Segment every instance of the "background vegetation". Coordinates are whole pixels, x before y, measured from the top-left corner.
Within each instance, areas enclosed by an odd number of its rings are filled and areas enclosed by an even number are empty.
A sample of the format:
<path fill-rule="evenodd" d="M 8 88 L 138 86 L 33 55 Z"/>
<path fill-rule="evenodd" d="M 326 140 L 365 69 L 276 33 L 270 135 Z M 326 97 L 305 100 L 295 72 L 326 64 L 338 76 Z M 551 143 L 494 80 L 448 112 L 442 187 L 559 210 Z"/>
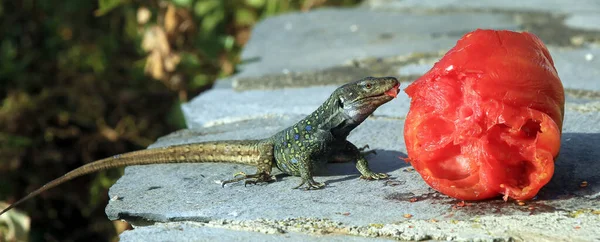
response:
<path fill-rule="evenodd" d="M 304 11 L 323 6 L 347 6 L 356 4 L 359 0 L 149 0 L 67 0 L 55 1 L 33 0 L 0 0 L 0 169 L 0 201 L 11 203 L 47 182 L 85 163 L 116 154 L 144 148 L 158 137 L 184 127 L 179 110 L 179 104 L 209 88 L 216 78 L 233 74 L 239 59 L 239 52 L 249 38 L 252 26 L 262 18 L 290 11 Z M 115 240 L 118 233 L 129 227 L 125 223 L 108 221 L 103 211 L 107 201 L 107 189 L 122 172 L 117 170 L 90 175 L 58 187 L 18 207 L 29 216 L 4 216 L 0 221 L 0 240 L 29 239 L 33 241 L 102 241 Z M 31 227 L 27 226 L 30 217 Z"/>

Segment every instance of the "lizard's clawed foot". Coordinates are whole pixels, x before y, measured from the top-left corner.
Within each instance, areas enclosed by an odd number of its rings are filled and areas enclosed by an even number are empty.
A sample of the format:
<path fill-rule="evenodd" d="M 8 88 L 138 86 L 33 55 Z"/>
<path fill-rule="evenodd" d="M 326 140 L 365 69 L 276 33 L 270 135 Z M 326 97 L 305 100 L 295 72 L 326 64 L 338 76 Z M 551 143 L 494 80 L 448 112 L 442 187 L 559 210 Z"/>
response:
<path fill-rule="evenodd" d="M 265 175 L 265 177 L 255 178 L 251 178 L 247 180 L 244 182 L 244 186 L 250 185 L 254 185 L 264 183 L 268 183 L 277 181 L 275 176 L 271 176 L 267 178 Z"/>
<path fill-rule="evenodd" d="M 371 173 L 366 175 L 362 175 L 361 174 L 360 179 L 371 180 L 375 180 L 384 179 L 389 177 L 390 176 L 384 173 Z"/>
<path fill-rule="evenodd" d="M 318 182 L 314 181 L 311 177 L 311 179 L 303 179 L 303 181 L 297 186 L 292 189 L 297 189 L 305 185 L 306 183 L 306 188 L 305 186 L 304 190 L 313 190 L 322 189 L 325 185 L 325 183 Z"/>

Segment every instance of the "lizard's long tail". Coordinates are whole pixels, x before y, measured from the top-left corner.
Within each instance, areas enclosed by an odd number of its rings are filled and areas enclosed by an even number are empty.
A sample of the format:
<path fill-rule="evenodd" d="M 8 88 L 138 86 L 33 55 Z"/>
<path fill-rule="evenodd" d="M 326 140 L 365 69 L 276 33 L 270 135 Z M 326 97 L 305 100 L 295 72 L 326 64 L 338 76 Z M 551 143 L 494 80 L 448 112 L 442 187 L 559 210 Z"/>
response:
<path fill-rule="evenodd" d="M 219 162 L 236 163 L 254 165 L 263 157 L 273 156 L 270 154 L 262 154 L 265 150 L 260 146 L 269 145 L 260 140 L 245 140 L 243 141 L 221 141 L 198 143 L 142 150 L 127 153 L 95 161 L 82 166 L 71 171 L 60 177 L 49 182 L 6 208 L 0 212 L 1 215 L 16 206 L 38 195 L 43 192 L 75 178 L 81 176 L 91 173 L 112 168 L 134 165 L 161 164 L 164 163 L 198 163 Z"/>

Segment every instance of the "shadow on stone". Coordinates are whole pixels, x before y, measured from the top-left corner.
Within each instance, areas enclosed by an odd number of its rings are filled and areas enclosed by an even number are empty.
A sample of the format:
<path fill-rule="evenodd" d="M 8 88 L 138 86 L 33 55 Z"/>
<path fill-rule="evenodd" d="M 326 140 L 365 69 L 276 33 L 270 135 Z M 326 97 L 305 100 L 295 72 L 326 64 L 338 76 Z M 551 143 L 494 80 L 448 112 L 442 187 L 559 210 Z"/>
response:
<path fill-rule="evenodd" d="M 581 197 L 586 196 L 595 199 L 600 199 L 600 133 L 563 133 L 561 141 L 561 148 L 559 156 L 555 163 L 555 171 L 552 180 L 542 189 L 538 195 L 538 199 L 548 200 L 563 199 L 574 197 Z M 587 181 L 587 186 L 581 184 Z"/>
<path fill-rule="evenodd" d="M 407 155 L 401 152 L 389 150 L 377 149 L 379 150 L 375 150 L 376 154 L 368 154 L 366 157 L 369 162 L 369 167 L 375 172 L 388 174 L 404 167 L 410 166 L 410 164 L 401 159 L 407 157 Z M 328 163 L 324 169 L 315 171 L 315 176 L 321 177 L 336 176 L 345 176 L 338 179 L 328 180 L 325 183 L 331 184 L 349 180 L 356 179 L 360 176 L 360 172 L 357 170 L 354 162 L 346 162 L 342 163 Z M 285 177 L 289 177 L 289 175 L 277 173 L 277 180 L 281 180 Z"/>
<path fill-rule="evenodd" d="M 375 172 L 386 173 L 390 173 L 397 170 L 411 165 L 400 158 L 406 158 L 406 154 L 397 151 L 377 149 L 375 150 L 376 154 L 370 154 L 365 157 L 369 162 L 369 167 Z M 354 179 L 361 175 L 360 174 L 356 167 L 354 162 L 348 162 L 344 163 L 331 163 L 327 165 L 326 169 L 322 172 L 317 173 L 319 176 L 348 175 L 348 179 Z"/>

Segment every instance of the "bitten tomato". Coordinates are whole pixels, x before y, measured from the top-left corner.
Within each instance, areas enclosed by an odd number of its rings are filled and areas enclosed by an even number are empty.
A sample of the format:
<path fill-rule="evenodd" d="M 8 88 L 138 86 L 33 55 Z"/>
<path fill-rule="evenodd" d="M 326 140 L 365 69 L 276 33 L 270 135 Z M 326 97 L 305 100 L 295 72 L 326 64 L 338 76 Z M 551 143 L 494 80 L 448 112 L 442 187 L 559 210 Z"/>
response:
<path fill-rule="evenodd" d="M 405 91 L 411 98 L 410 110 L 406 118 L 404 132 L 409 161 L 431 187 L 449 196 L 466 200 L 480 200 L 504 194 L 504 198 L 510 197 L 519 200 L 531 199 L 552 177 L 554 170 L 554 158 L 558 155 L 564 110 L 564 90 L 549 52 L 539 38 L 532 34 L 507 31 L 477 30 L 463 36 L 452 49 L 423 76 L 407 87 Z"/>

